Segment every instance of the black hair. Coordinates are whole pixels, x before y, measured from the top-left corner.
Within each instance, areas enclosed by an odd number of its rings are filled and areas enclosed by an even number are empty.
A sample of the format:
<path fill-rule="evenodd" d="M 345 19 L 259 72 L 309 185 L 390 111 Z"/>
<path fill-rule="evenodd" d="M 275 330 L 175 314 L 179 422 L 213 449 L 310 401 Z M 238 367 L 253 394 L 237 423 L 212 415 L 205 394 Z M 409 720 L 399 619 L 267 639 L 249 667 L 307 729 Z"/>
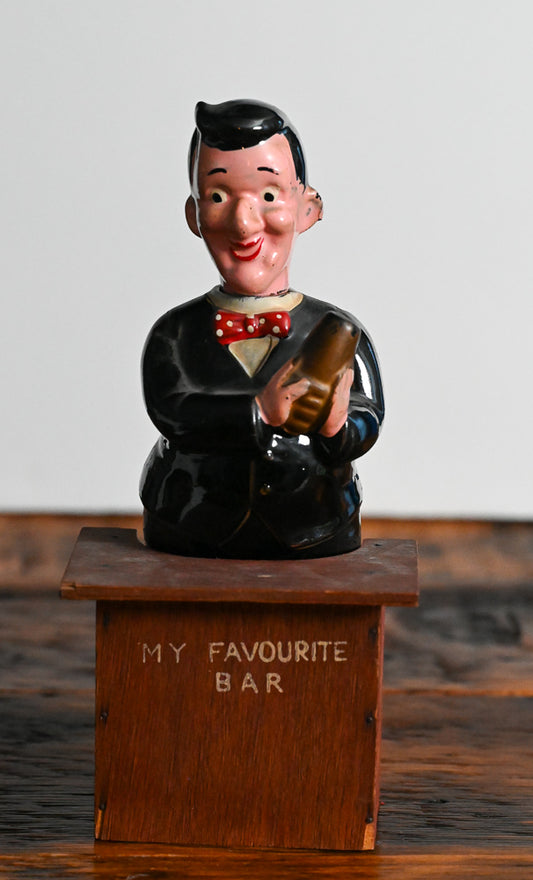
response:
<path fill-rule="evenodd" d="M 234 150 L 254 146 L 270 138 L 275 134 L 281 134 L 287 139 L 293 159 L 297 179 L 306 186 L 306 170 L 303 149 L 296 131 L 286 116 L 277 108 L 272 105 L 242 99 L 228 101 L 214 105 L 199 101 L 195 110 L 196 128 L 191 140 L 189 152 L 189 175 L 192 183 L 195 156 L 200 143 L 223 150 Z"/>

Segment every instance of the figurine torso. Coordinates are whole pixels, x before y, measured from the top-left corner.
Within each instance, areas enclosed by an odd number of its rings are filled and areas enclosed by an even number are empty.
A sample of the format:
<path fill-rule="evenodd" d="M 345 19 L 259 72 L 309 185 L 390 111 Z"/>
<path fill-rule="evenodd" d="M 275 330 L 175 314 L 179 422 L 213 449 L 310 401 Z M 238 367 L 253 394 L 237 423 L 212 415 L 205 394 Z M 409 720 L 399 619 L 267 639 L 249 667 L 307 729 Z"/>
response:
<path fill-rule="evenodd" d="M 216 336 L 216 307 L 207 295 L 171 310 L 156 323 L 146 343 L 143 364 L 144 391 L 148 413 L 162 435 L 148 458 L 141 479 L 141 496 L 146 510 L 168 530 L 174 544 L 173 552 L 198 555 L 269 556 L 327 555 L 359 547 L 359 516 L 360 494 L 356 475 L 352 475 L 351 461 L 366 452 L 376 440 L 383 414 L 381 387 L 376 359 L 370 340 L 363 330 L 356 355 L 350 419 L 340 435 L 328 439 L 317 434 L 293 436 L 262 423 L 254 397 L 283 365 L 297 355 L 310 332 L 327 312 L 341 310 L 318 300 L 303 296 L 291 310 L 291 326 L 287 337 L 278 340 L 253 376 Z"/>

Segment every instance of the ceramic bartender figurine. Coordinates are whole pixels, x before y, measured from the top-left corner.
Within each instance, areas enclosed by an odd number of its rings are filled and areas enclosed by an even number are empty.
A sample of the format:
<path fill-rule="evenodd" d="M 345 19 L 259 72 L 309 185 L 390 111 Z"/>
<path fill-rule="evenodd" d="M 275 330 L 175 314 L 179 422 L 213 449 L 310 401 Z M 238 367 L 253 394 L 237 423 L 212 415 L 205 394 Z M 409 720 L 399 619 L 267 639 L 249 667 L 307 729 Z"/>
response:
<path fill-rule="evenodd" d="M 360 544 L 360 483 L 351 463 L 369 450 L 377 439 L 384 413 L 379 367 L 369 335 L 351 315 L 326 302 L 303 295 L 289 286 L 289 262 L 296 237 L 322 217 L 322 202 L 317 192 L 308 185 L 303 151 L 294 127 L 276 107 L 246 100 L 235 100 L 216 105 L 198 103 L 189 159 L 191 194 L 186 203 L 186 219 L 192 232 L 203 239 L 218 270 L 221 281 L 211 291 L 169 311 L 152 328 L 143 355 L 144 394 L 148 413 L 161 435 L 148 458 L 140 481 L 146 543 L 156 549 L 189 556 L 236 558 L 307 558 L 333 555 L 355 550 Z"/>

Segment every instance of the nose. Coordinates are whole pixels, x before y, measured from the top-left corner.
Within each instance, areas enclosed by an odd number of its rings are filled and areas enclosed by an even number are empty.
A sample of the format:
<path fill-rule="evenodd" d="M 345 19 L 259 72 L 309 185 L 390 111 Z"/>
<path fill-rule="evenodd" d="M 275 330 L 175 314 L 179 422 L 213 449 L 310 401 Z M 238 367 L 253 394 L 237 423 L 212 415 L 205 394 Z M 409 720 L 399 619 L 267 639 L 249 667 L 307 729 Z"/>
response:
<path fill-rule="evenodd" d="M 262 230 L 264 226 L 262 217 L 255 200 L 250 197 L 241 197 L 235 201 L 234 207 L 231 220 L 232 232 L 240 239 L 244 240 L 250 236 Z"/>

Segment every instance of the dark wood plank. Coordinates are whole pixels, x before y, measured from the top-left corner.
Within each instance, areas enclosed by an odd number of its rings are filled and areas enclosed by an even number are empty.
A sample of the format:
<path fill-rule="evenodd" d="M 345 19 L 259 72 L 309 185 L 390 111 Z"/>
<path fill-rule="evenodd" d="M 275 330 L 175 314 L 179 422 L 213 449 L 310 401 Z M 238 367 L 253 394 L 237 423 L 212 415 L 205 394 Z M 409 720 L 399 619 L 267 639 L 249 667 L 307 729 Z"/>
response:
<path fill-rule="evenodd" d="M 93 803 L 94 703 L 93 692 L 60 693 L 45 695 L 37 693 L 0 694 L 0 836 L 2 852 L 46 848 L 47 844 L 91 841 L 93 837 L 92 818 Z"/>
<path fill-rule="evenodd" d="M 447 591 L 431 590 L 422 591 L 419 609 L 387 608 L 386 621 L 385 682 L 387 687 L 405 692 L 434 691 L 462 694 L 487 694 L 533 696 L 533 584 L 520 587 L 494 587 L 490 589 L 451 587 Z"/>
<path fill-rule="evenodd" d="M 419 608 L 388 608 L 386 614 L 384 684 L 386 690 L 420 691 L 533 696 L 533 607 L 531 586 L 504 589 L 452 588 L 445 592 L 439 589 L 422 591 Z M 90 602 L 60 602 L 56 590 L 32 594 L 31 600 L 17 594 L 5 596 L 0 603 L 0 687 L 56 690 L 61 689 L 93 688 L 94 678 L 94 604 Z"/>
<path fill-rule="evenodd" d="M 412 697 L 407 700 L 401 695 L 386 695 L 384 707 L 384 733 L 380 843 L 430 846 L 467 839 L 493 844 L 497 838 L 501 844 L 529 839 L 531 828 L 531 784 L 533 773 L 531 727 L 533 720 L 532 700 L 509 699 Z M 9 769 L 0 790 L 10 794 L 9 809 L 2 809 L 3 833 L 9 832 L 14 842 L 46 839 L 46 828 L 51 840 L 82 841 L 92 835 L 92 764 L 93 706 L 91 694 L 49 696 L 27 695 L 2 698 L 3 767 Z M 84 800 L 77 826 L 72 817 L 65 828 L 61 809 L 68 805 L 69 813 Z M 501 823 L 502 812 L 514 808 L 505 823 Z M 15 754 L 10 743 L 20 744 Z"/>
<path fill-rule="evenodd" d="M 368 540 L 358 551 L 331 557 L 296 561 L 280 560 L 226 560 L 176 556 L 155 551 L 140 542 L 134 530 L 83 528 L 60 586 L 62 598 L 77 599 L 197 602 L 228 602 L 366 605 L 416 605 L 418 600 L 416 543 L 412 541 Z"/>
<path fill-rule="evenodd" d="M 530 847 L 533 855 L 533 699 L 510 698 L 388 695 L 384 698 L 381 797 L 382 803 L 378 827 L 378 853 L 386 854 L 446 852 L 458 846 L 476 851 L 511 850 Z M 46 851 L 85 846 L 93 836 L 93 695 L 89 693 L 42 696 L 38 694 L 3 695 L 0 700 L 0 832 L 3 852 Z"/>
<path fill-rule="evenodd" d="M 11 595 L 0 598 L 0 689 L 6 691 L 19 690 L 40 691 L 52 693 L 62 690 L 94 689 L 95 640 L 94 636 L 95 616 L 95 607 L 93 603 L 69 603 L 60 601 L 57 589 L 52 593 L 40 591 L 28 596 Z"/>
<path fill-rule="evenodd" d="M 70 880 L 87 877 L 96 880 L 209 880 L 303 880 L 424 880 L 530 880 L 533 868 L 533 857 L 529 850 L 506 852 L 459 848 L 440 854 L 431 853 L 402 855 L 386 854 L 281 853 L 274 851 L 235 851 L 176 849 L 171 852 L 154 847 L 139 853 L 134 846 L 122 847 L 112 844 L 99 844 L 61 852 L 18 855 L 3 858 L 0 864 L 0 877 L 16 880 Z"/>
<path fill-rule="evenodd" d="M 142 519 L 138 516 L 53 515 L 39 514 L 0 514 L 0 594 L 8 594 L 14 591 L 37 592 L 46 589 L 57 589 L 81 528 L 88 525 L 96 527 L 116 527 L 142 529 Z"/>
<path fill-rule="evenodd" d="M 483 588 L 499 587 L 503 589 L 524 586 L 533 582 L 533 522 L 507 522 L 411 519 L 391 519 L 363 517 L 363 538 L 409 539 L 417 541 L 419 546 L 419 573 L 421 589 L 444 588 L 461 585 Z M 142 518 L 138 515 L 87 515 L 0 514 L 0 593 L 23 589 L 31 592 L 55 588 L 60 581 L 81 528 L 85 526 L 96 527 L 133 528 L 142 533 Z"/>
<path fill-rule="evenodd" d="M 384 730 L 382 754 L 382 804 L 380 816 L 380 841 L 383 847 L 426 847 L 429 842 L 438 843 L 439 852 L 455 845 L 492 846 L 528 845 L 533 847 L 533 698 L 524 698 L 430 695 L 385 694 L 384 703 Z"/>
<path fill-rule="evenodd" d="M 420 608 L 388 608 L 386 614 L 384 685 L 386 690 L 417 691 L 533 696 L 533 607 L 531 587 L 509 589 L 450 589 L 446 592 L 426 590 L 421 593 Z M 5 596 L 0 603 L 0 687 L 12 689 L 24 688 L 53 691 L 60 689 L 92 688 L 94 683 L 94 625 L 95 611 L 93 602 L 60 602 L 56 590 L 52 594 L 41 591 L 31 597 Z"/>
<path fill-rule="evenodd" d="M 364 537 L 417 539 L 420 546 L 421 608 L 387 610 L 381 812 L 376 853 L 344 854 L 188 849 L 129 844 L 93 843 L 93 706 L 94 610 L 92 602 L 58 602 L 58 584 L 81 526 L 140 528 L 140 517 L 46 516 L 0 515 L 0 776 L 0 877 L 18 880 L 89 877 L 111 880 L 136 876 L 215 878 L 345 878 L 412 880 L 432 878 L 528 878 L 533 875 L 532 761 L 533 631 L 533 523 L 363 520 Z"/>
<path fill-rule="evenodd" d="M 488 589 L 494 588 L 509 589 L 530 585 L 533 581 L 533 522 L 448 520 L 363 519 L 363 537 L 374 538 L 400 538 L 417 540 L 419 547 L 419 570 L 421 589 L 444 589 L 461 586 Z"/>

